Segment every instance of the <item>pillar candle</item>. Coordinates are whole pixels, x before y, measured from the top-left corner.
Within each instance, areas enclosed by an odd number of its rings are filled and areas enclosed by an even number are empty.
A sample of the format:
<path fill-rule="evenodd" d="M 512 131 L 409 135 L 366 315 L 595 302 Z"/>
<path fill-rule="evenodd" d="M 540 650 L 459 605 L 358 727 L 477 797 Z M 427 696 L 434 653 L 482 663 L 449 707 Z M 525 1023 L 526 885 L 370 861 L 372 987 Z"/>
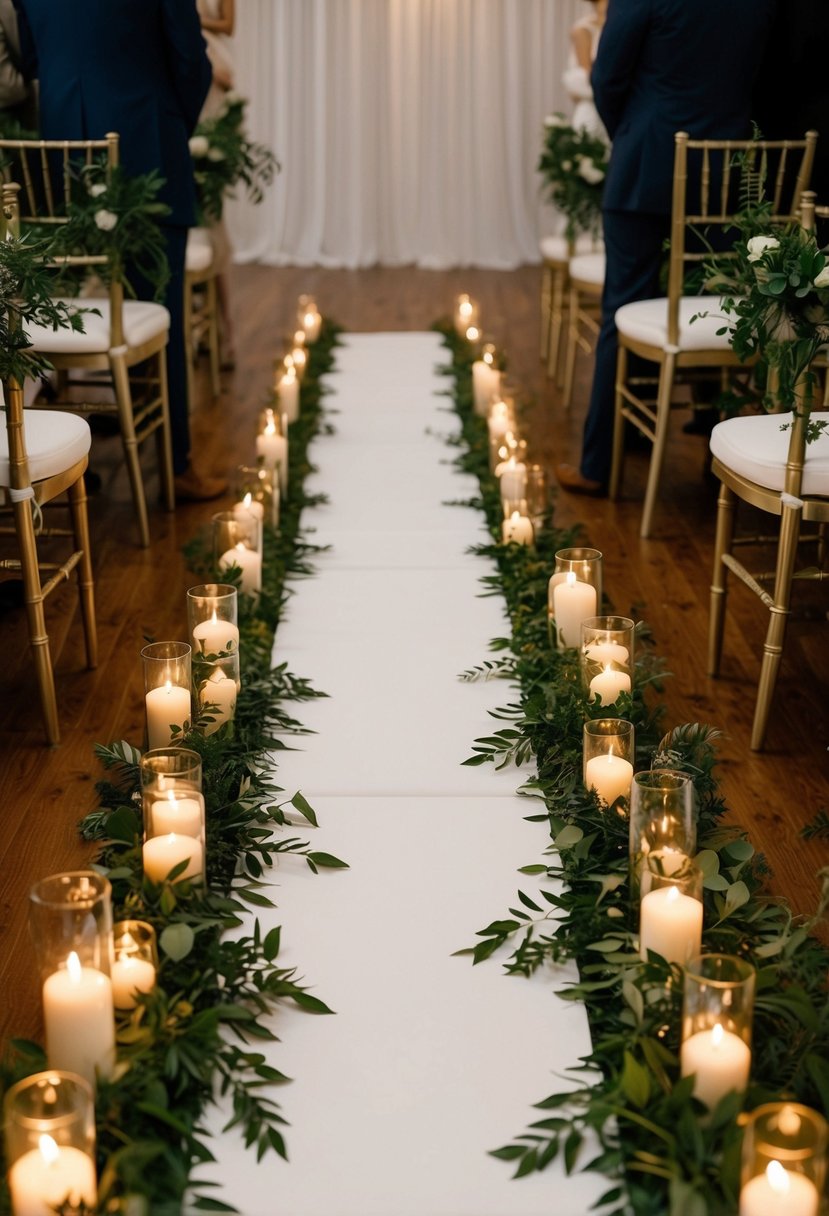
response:
<path fill-rule="evenodd" d="M 152 962 L 146 959 L 132 955 L 124 949 L 118 955 L 112 967 L 113 998 L 115 1007 L 124 1010 L 132 1009 L 137 1005 L 136 993 L 148 993 L 154 989 L 156 981 L 156 970 Z"/>
<path fill-rule="evenodd" d="M 286 436 L 279 434 L 274 423 L 270 421 L 263 431 L 256 438 L 256 446 L 257 454 L 264 462 L 266 466 L 276 469 L 278 473 L 280 490 L 283 496 L 286 492 L 288 472 L 288 441 Z"/>
<path fill-rule="evenodd" d="M 527 476 L 525 463 L 516 461 L 515 457 L 510 457 L 505 463 L 499 477 L 501 499 L 515 501 L 525 498 L 526 494 Z"/>
<path fill-rule="evenodd" d="M 475 360 L 472 366 L 473 388 L 473 402 L 475 412 L 482 416 L 486 416 L 488 405 L 492 395 L 500 391 L 501 372 L 483 360 Z"/>
<path fill-rule="evenodd" d="M 692 956 L 700 952 L 703 917 L 703 905 L 700 901 L 679 891 L 675 886 L 653 889 L 642 897 L 640 913 L 640 952 L 642 959 L 646 961 L 648 949 L 652 950 L 670 962 L 683 964 Z"/>
<path fill-rule="evenodd" d="M 219 559 L 219 569 L 227 569 L 233 566 L 238 566 L 241 570 L 241 591 L 252 595 L 261 589 L 262 559 L 258 551 L 248 548 L 241 542 L 233 548 L 224 552 Z"/>
<path fill-rule="evenodd" d="M 594 788 L 600 797 L 610 806 L 619 797 L 629 798 L 633 774 L 633 765 L 622 757 L 612 754 L 592 756 L 585 764 L 585 782 L 588 788 Z"/>
<path fill-rule="evenodd" d="M 94 1087 L 96 1070 L 107 1077 L 113 1067 L 115 1047 L 113 997 L 111 979 L 101 971 L 81 964 L 77 954 L 73 951 L 68 957 L 66 965 L 48 976 L 44 982 L 42 994 L 48 1064 L 50 1068 L 78 1073 Z"/>
<path fill-rule="evenodd" d="M 531 522 L 527 516 L 521 514 L 517 511 L 513 511 L 509 519 L 502 522 L 502 540 L 504 544 L 512 542 L 527 545 L 533 543 L 533 532 Z"/>
<path fill-rule="evenodd" d="M 235 624 L 218 618 L 214 609 L 211 619 L 197 623 L 193 631 L 194 651 L 206 654 L 212 654 L 235 651 L 238 647 L 239 637 L 239 629 Z"/>
<path fill-rule="evenodd" d="M 143 863 L 145 876 L 155 883 L 163 882 L 175 866 L 186 860 L 188 863 L 184 871 L 177 877 L 176 881 L 201 877 L 203 872 L 203 851 L 201 841 L 190 836 L 171 833 L 166 835 L 157 836 L 147 839 L 143 846 Z"/>
<path fill-rule="evenodd" d="M 820 1198 L 817 1188 L 811 1179 L 800 1173 L 786 1169 L 776 1160 L 771 1160 L 765 1172 L 750 1179 L 740 1191 L 739 1216 L 819 1216 Z"/>
<path fill-rule="evenodd" d="M 150 749 L 170 746 L 172 735 L 171 726 L 179 726 L 182 730 L 191 717 L 191 703 L 190 690 L 173 684 L 168 680 L 164 685 L 150 690 L 146 693 L 145 700 L 148 734 L 148 741 Z"/>
<path fill-rule="evenodd" d="M 8 1179 L 13 1216 L 54 1216 L 54 1212 L 67 1200 L 72 1207 L 78 1207 L 82 1201 L 90 1210 L 96 1208 L 97 1194 L 95 1167 L 91 1157 L 79 1149 L 69 1145 L 58 1145 L 50 1135 L 44 1134 L 39 1137 L 39 1146 L 25 1153 L 14 1162 L 9 1170 Z"/>
<path fill-rule="evenodd" d="M 304 331 L 299 331 L 302 337 L 302 343 L 295 343 L 291 351 L 292 362 L 298 378 L 301 380 L 305 372 L 307 365 L 307 352 L 304 346 Z"/>
<path fill-rule="evenodd" d="M 173 833 L 201 838 L 203 821 L 203 808 L 198 798 L 179 794 L 171 789 L 165 798 L 154 800 L 151 809 L 151 820 L 153 835 L 164 835 Z"/>
<path fill-rule="evenodd" d="M 577 581 L 573 570 L 567 572 L 566 577 L 555 586 L 553 593 L 553 610 L 558 638 L 561 645 L 566 648 L 578 647 L 581 642 L 581 625 L 583 620 L 596 615 L 597 596 L 595 588 L 590 584 Z"/>
<path fill-rule="evenodd" d="M 286 416 L 289 423 L 295 423 L 299 417 L 300 407 L 300 388 L 298 374 L 294 371 L 289 371 L 282 376 L 277 386 L 277 393 L 279 412 Z"/>
<path fill-rule="evenodd" d="M 589 689 L 591 699 L 599 694 L 602 706 L 614 704 L 621 692 L 629 692 L 631 688 L 630 676 L 625 672 L 610 668 L 606 666 L 603 671 L 591 680 Z"/>
<path fill-rule="evenodd" d="M 682 1077 L 695 1074 L 694 1095 L 711 1109 L 725 1094 L 734 1090 L 742 1092 L 747 1088 L 750 1070 L 751 1052 L 747 1044 L 738 1035 L 725 1030 L 718 1022 L 712 1029 L 698 1032 L 690 1036 L 682 1042 L 680 1056 Z"/>
<path fill-rule="evenodd" d="M 213 721 L 205 727 L 205 734 L 210 735 L 220 728 L 224 722 L 231 721 L 234 715 L 237 695 L 237 689 L 235 680 L 230 679 L 220 668 L 216 668 L 201 688 L 199 695 L 201 705 L 211 704 L 215 707 L 214 712 L 215 716 Z"/>
<path fill-rule="evenodd" d="M 321 328 L 322 318 L 318 310 L 315 308 L 306 311 L 303 316 L 302 326 L 304 331 L 307 342 L 312 343 L 318 340 Z"/>

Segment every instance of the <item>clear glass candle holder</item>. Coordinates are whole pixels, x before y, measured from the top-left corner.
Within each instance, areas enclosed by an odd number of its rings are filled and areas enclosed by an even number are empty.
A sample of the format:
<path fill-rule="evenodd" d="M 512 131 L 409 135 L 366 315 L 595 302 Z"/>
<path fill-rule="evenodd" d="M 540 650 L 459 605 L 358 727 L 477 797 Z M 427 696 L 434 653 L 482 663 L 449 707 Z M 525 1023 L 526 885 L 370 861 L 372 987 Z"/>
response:
<path fill-rule="evenodd" d="M 504 510 L 504 518 L 502 524 L 502 543 L 506 544 L 513 543 L 524 545 L 533 545 L 534 535 L 531 521 L 526 513 L 526 500 L 521 499 L 514 501 L 510 500 L 503 502 Z"/>
<path fill-rule="evenodd" d="M 501 384 L 501 373 L 498 363 L 496 347 L 491 342 L 483 343 L 480 353 L 480 357 L 474 361 L 472 368 L 473 404 L 475 413 L 486 418 L 491 400 L 499 393 Z"/>
<path fill-rule="evenodd" d="M 500 448 L 506 448 L 505 459 L 509 454 L 510 446 L 507 436 L 514 435 L 516 423 L 513 402 L 498 395 L 490 404 L 487 416 L 487 423 L 489 446 L 489 456 L 490 468 L 493 473 L 502 458 Z"/>
<path fill-rule="evenodd" d="M 30 924 L 41 985 L 48 1067 L 78 1074 L 94 1087 L 97 1075 L 109 1076 L 114 1065 L 115 1041 L 112 981 L 113 937 L 110 881 L 92 870 L 55 874 L 36 883 L 30 891 Z"/>
<path fill-rule="evenodd" d="M 789 1102 L 773 1102 L 758 1107 L 746 1117 L 743 1141 L 739 1216 L 819 1216 L 825 1186 L 827 1149 L 829 1129 L 823 1116 L 805 1105 Z"/>
<path fill-rule="evenodd" d="M 140 768 L 144 830 L 142 857 L 145 877 L 154 883 L 187 881 L 202 882 L 205 878 L 205 805 L 202 793 L 202 772 L 201 757 L 191 749 L 170 747 L 147 752 L 141 757 Z M 170 873 L 176 871 L 171 880 Z"/>
<path fill-rule="evenodd" d="M 693 782 L 689 774 L 669 769 L 652 769 L 636 773 L 632 781 L 630 801 L 630 833 L 629 844 L 632 893 L 635 897 L 644 861 L 652 850 L 659 850 L 665 860 L 672 852 L 681 860 L 687 856 L 694 856 L 696 849 L 697 826 L 696 802 Z"/>
<path fill-rule="evenodd" d="M 237 589 L 229 584 L 209 583 L 195 586 L 187 590 L 188 632 L 191 640 L 192 658 L 211 659 L 239 653 L 238 605 Z"/>
<path fill-rule="evenodd" d="M 722 1097 L 733 1091 L 743 1093 L 748 1085 L 751 1062 L 751 1037 L 756 976 L 754 968 L 739 957 L 723 954 L 701 954 L 686 963 L 684 984 L 682 1036 L 680 1059 L 682 1077 L 695 1075 L 693 1094 L 709 1109 L 715 1107 Z"/>
<path fill-rule="evenodd" d="M 235 482 L 235 492 L 238 502 L 244 502 L 249 494 L 252 502 L 261 503 L 263 510 L 263 519 L 265 524 L 274 529 L 278 529 L 280 514 L 280 500 L 278 482 L 278 475 L 275 470 L 263 465 L 253 466 L 238 466 Z"/>
<path fill-rule="evenodd" d="M 470 326 L 477 327 L 478 311 L 478 306 L 468 293 L 461 293 L 456 297 L 455 308 L 455 328 L 458 336 L 465 337 Z"/>
<path fill-rule="evenodd" d="M 583 621 L 581 627 L 581 644 L 580 659 L 583 689 L 587 699 L 593 701 L 598 696 L 602 706 L 615 704 L 620 694 L 632 690 L 634 666 L 634 622 L 629 618 L 618 616 L 595 616 Z"/>
<path fill-rule="evenodd" d="M 192 719 L 191 694 L 192 673 L 191 668 L 191 648 L 189 644 L 175 641 L 150 643 L 141 650 L 143 668 L 148 748 L 168 746 L 177 734 L 188 729 Z"/>
<path fill-rule="evenodd" d="M 583 777 L 585 786 L 589 789 L 595 789 L 601 800 L 611 807 L 619 798 L 629 799 L 633 774 L 635 747 L 635 734 L 633 724 L 623 719 L 598 719 L 584 723 L 583 748 Z"/>
<path fill-rule="evenodd" d="M 304 348 L 296 348 L 291 354 L 292 366 L 283 371 L 275 380 L 275 402 L 279 413 L 283 420 L 283 426 L 293 424 L 298 420 L 300 413 L 300 386 L 302 374 L 298 367 L 297 360 L 301 360 L 303 372 L 306 364 L 307 358 Z"/>
<path fill-rule="evenodd" d="M 239 589 L 243 594 L 255 595 L 261 590 L 262 576 L 262 559 L 260 549 L 261 522 L 251 513 L 238 514 L 233 510 L 217 512 L 212 517 L 214 562 L 217 570 L 223 574 L 238 568 L 239 574 Z"/>
<path fill-rule="evenodd" d="M 504 461 L 500 462 L 497 471 L 500 493 L 502 501 L 506 500 L 525 499 L 527 491 L 527 467 L 525 462 L 518 460 L 515 455 L 511 455 Z"/>
<path fill-rule="evenodd" d="M 303 293 L 298 299 L 297 314 L 297 325 L 303 330 L 307 343 L 311 344 L 316 342 L 320 335 L 322 319 L 314 297 Z"/>
<path fill-rule="evenodd" d="M 536 533 L 544 527 L 549 525 L 550 511 L 550 485 L 548 476 L 544 467 L 536 463 L 531 463 L 527 466 L 526 479 L 526 492 L 528 511 Z"/>
<path fill-rule="evenodd" d="M 246 494 L 242 500 L 232 504 L 232 512 L 237 519 L 244 519 L 252 515 L 257 522 L 256 533 L 260 560 L 264 560 L 264 508 L 262 504 L 254 500 L 251 494 Z"/>
<path fill-rule="evenodd" d="M 10 1088 L 4 1098 L 5 1148 L 12 1216 L 45 1216 L 65 1207 L 77 1208 L 83 1203 L 91 1211 L 97 1207 L 94 1100 L 92 1088 L 84 1078 L 68 1070 L 50 1070 L 31 1075 Z"/>
<path fill-rule="evenodd" d="M 647 961 L 648 951 L 653 951 L 670 962 L 682 965 L 700 953 L 703 922 L 703 873 L 690 858 L 672 851 L 666 854 L 656 850 L 649 854 L 641 875 L 640 923 L 640 956 Z"/>
<path fill-rule="evenodd" d="M 130 1010 L 136 1007 L 138 995 L 148 993 L 155 988 L 158 966 L 156 932 L 152 925 L 143 921 L 131 919 L 118 922 L 114 925 L 114 958 L 112 969 L 113 998 L 115 1009 Z"/>
<path fill-rule="evenodd" d="M 287 430 L 288 420 L 278 408 L 268 407 L 261 413 L 256 439 L 256 449 L 257 459 L 264 468 L 274 470 L 280 493 L 284 499 L 287 490 L 289 466 L 289 444 Z"/>
<path fill-rule="evenodd" d="M 584 620 L 596 617 L 602 601 L 602 553 L 596 549 L 581 547 L 559 550 L 555 556 L 555 568 L 548 584 L 548 624 L 551 638 L 560 649 L 575 648 L 581 646 L 581 627 Z"/>

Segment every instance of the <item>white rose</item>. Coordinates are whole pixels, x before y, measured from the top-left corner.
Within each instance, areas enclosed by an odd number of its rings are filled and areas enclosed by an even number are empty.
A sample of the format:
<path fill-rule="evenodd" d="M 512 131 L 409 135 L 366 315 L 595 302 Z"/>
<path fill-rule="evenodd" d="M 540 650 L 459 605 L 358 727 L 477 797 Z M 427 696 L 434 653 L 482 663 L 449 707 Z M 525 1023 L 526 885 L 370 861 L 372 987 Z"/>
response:
<path fill-rule="evenodd" d="M 577 172 L 584 180 L 591 184 L 596 184 L 602 181 L 605 176 L 604 170 L 595 165 L 591 158 L 582 156 L 578 158 L 578 163 Z"/>
<path fill-rule="evenodd" d="M 568 121 L 562 114 L 556 113 L 545 117 L 544 122 L 545 128 L 561 128 L 569 125 Z"/>
<path fill-rule="evenodd" d="M 192 156 L 197 157 L 203 157 L 207 155 L 209 148 L 209 142 L 206 136 L 199 135 L 193 135 L 189 141 L 189 148 Z"/>
<path fill-rule="evenodd" d="M 221 149 L 215 147 L 211 147 L 207 154 L 208 161 L 217 162 L 224 160 L 225 156 Z"/>
<path fill-rule="evenodd" d="M 118 216 L 111 211 L 104 209 L 100 209 L 94 213 L 94 220 L 97 227 L 103 231 L 112 231 L 118 222 Z"/>
<path fill-rule="evenodd" d="M 228 90 L 225 94 L 224 99 L 226 106 L 229 107 L 244 104 L 246 99 L 234 90 Z"/>
<path fill-rule="evenodd" d="M 829 264 L 827 264 L 818 274 L 813 281 L 813 286 L 817 288 L 829 288 Z"/>
<path fill-rule="evenodd" d="M 106 193 L 107 187 L 105 183 L 98 183 L 88 186 L 88 192 L 91 197 L 99 197 Z"/>
<path fill-rule="evenodd" d="M 779 242 L 776 238 L 769 236 L 761 235 L 750 238 L 747 243 L 748 256 L 748 260 L 752 262 L 758 262 L 766 252 L 779 248 Z"/>

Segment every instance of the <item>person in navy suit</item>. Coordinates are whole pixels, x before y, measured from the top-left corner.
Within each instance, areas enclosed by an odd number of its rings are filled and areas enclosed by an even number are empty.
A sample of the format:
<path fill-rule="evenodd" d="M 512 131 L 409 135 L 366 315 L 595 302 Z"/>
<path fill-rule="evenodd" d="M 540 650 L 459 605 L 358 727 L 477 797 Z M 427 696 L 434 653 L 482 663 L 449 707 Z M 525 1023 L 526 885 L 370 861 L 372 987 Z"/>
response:
<path fill-rule="evenodd" d="M 609 477 L 613 429 L 617 340 L 614 317 L 617 309 L 628 302 L 660 296 L 659 273 L 662 247 L 669 233 L 675 132 L 684 130 L 694 138 L 745 138 L 751 135 L 751 96 L 754 82 L 763 54 L 778 0 L 731 0 L 715 7 L 710 0 L 611 0 L 591 77 L 596 106 L 613 143 L 603 196 L 603 223 L 606 259 L 601 328 L 597 344 L 594 377 L 584 431 L 580 467 L 560 463 L 555 472 L 564 489 L 591 494 L 603 493 Z"/>
<path fill-rule="evenodd" d="M 171 274 L 164 301 L 171 317 L 167 359 L 176 496 L 184 500 L 217 497 L 227 486 L 220 479 L 201 476 L 191 464 L 183 307 L 184 273 L 187 231 L 195 221 L 195 189 L 188 143 L 211 82 L 211 70 L 194 0 L 85 0 L 81 5 L 53 0 L 18 0 L 21 41 L 29 73 L 39 79 L 40 129 L 44 139 L 102 138 L 112 130 L 120 135 L 120 159 L 126 173 L 141 174 L 157 169 L 166 181 L 158 197 L 171 208 L 163 223 Z M 151 298 L 151 286 L 131 280 L 139 298 Z"/>

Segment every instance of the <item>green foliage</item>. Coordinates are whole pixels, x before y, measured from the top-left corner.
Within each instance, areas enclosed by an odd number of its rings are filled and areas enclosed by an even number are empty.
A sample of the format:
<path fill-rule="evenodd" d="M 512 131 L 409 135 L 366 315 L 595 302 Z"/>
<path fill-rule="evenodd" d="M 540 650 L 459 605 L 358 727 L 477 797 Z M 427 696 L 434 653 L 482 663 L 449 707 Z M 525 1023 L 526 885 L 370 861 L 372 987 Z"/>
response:
<path fill-rule="evenodd" d="M 574 129 L 563 115 L 556 113 L 545 119 L 543 146 L 537 168 L 544 180 L 549 201 L 566 217 L 566 237 L 573 241 L 581 232 L 589 232 L 597 236 L 600 228 L 602 195 L 610 149 L 605 141 L 585 129 Z"/>
<path fill-rule="evenodd" d="M 225 200 L 241 182 L 249 200 L 255 204 L 262 201 L 265 189 L 280 170 L 279 162 L 269 148 L 248 138 L 244 130 L 246 99 L 229 92 L 220 114 L 199 123 L 190 141 L 190 148 L 202 222 L 221 219 Z"/>
<path fill-rule="evenodd" d="M 583 702 L 576 653 L 551 649 L 546 622 L 546 588 L 555 549 L 571 543 L 569 535 L 554 530 L 540 537 L 536 549 L 494 544 L 483 548 L 496 562 L 498 574 L 486 582 L 489 591 L 505 595 L 512 634 L 491 644 L 505 656 L 494 672 L 515 686 L 511 704 L 493 716 L 509 718 L 511 726 L 475 743 L 473 762 L 502 764 L 534 757 L 538 773 L 518 791 L 538 803 L 538 813 L 527 817 L 549 823 L 551 842 L 543 861 L 522 866 L 522 874 L 556 880 L 554 890 L 518 891 L 512 907 L 477 933 L 475 943 L 460 952 L 478 964 L 506 946 L 505 973 L 526 976 L 568 960 L 579 965 L 579 979 L 559 995 L 585 1004 L 593 1043 L 568 1085 L 537 1104 L 542 1117 L 492 1155 L 511 1164 L 518 1178 L 562 1159 L 567 1172 L 584 1167 L 607 1175 L 610 1185 L 595 1208 L 608 1216 L 732 1216 L 737 1207 L 741 1135 L 739 1097 L 729 1094 L 705 1121 L 678 1064 L 682 972 L 654 954 L 643 964 L 637 947 L 638 910 L 629 888 L 629 821 L 625 803 L 604 810 L 582 781 L 582 731 L 592 707 Z M 658 709 L 647 702 L 664 675 L 648 644 L 640 637 L 633 695 L 600 712 L 636 722 L 637 768 L 670 766 L 692 775 L 698 810 L 698 863 L 704 874 L 705 950 L 738 954 L 757 967 L 752 1076 L 745 1107 L 786 1096 L 825 1110 L 829 1096 L 829 1005 L 826 1000 L 827 951 L 810 932 L 829 906 L 829 872 L 820 906 L 810 920 L 795 918 L 785 902 L 770 896 L 765 885 L 767 866 L 743 833 L 725 824 L 726 807 L 715 774 L 717 729 L 686 723 L 661 736 Z M 498 491 L 488 467 L 485 423 L 471 409 L 468 345 L 444 324 L 438 327 L 452 353 L 453 397 L 464 437 L 456 463 L 477 475 L 492 536 L 500 523 Z M 487 678 L 491 663 L 464 674 Z"/>

